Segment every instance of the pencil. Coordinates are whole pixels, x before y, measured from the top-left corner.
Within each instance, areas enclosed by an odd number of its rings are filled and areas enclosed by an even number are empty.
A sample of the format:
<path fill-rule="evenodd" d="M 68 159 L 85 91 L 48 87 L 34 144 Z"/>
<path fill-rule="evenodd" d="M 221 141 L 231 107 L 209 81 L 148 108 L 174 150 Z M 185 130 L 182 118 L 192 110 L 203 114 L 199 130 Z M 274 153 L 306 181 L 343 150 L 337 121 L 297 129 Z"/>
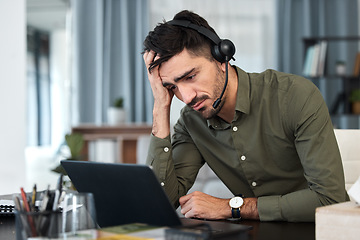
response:
<path fill-rule="evenodd" d="M 33 211 L 35 211 L 35 205 L 36 199 L 37 187 L 35 183 L 34 185 L 32 194 L 31 209 Z"/>
<path fill-rule="evenodd" d="M 23 188 L 21 186 L 21 196 L 23 201 L 23 205 L 26 212 L 30 212 L 30 209 L 26 194 Z"/>
<path fill-rule="evenodd" d="M 30 209 L 29 204 L 27 200 L 26 194 L 23 188 L 21 186 L 21 194 L 23 202 L 24 207 L 26 212 L 30 214 Z M 32 234 L 33 237 L 36 237 L 37 235 L 36 229 L 34 223 L 32 216 L 28 215 L 28 219 Z"/>

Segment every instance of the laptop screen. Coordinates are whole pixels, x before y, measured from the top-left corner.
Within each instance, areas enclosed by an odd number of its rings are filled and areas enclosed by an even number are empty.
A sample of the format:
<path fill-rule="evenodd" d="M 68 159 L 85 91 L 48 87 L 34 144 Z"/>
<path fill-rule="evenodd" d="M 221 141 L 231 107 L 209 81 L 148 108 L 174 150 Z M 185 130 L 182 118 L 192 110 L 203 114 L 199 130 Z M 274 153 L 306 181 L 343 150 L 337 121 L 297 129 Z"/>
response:
<path fill-rule="evenodd" d="M 64 160 L 60 162 L 66 171 L 77 191 L 82 192 L 93 192 L 97 214 L 97 220 L 100 227 L 104 227 L 132 223 L 144 223 L 157 226 L 177 226 L 182 224 L 176 212 L 159 183 L 151 168 L 145 165 L 127 164 L 105 163 L 85 161 L 76 161 Z"/>

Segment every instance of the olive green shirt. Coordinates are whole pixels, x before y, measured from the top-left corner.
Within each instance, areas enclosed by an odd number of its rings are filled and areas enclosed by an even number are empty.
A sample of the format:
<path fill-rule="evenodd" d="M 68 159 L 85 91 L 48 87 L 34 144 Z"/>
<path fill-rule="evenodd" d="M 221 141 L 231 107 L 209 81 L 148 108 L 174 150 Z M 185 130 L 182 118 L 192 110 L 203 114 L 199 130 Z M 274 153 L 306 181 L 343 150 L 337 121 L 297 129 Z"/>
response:
<path fill-rule="evenodd" d="M 238 87 L 235 117 L 230 124 L 217 117 L 207 120 L 194 110 L 187 106 L 182 109 L 180 118 L 174 127 L 174 133 L 170 142 L 170 137 L 160 139 L 152 135 L 147 163 L 152 166 L 170 200 L 177 208 L 179 197 L 184 196 L 193 184 L 200 168 L 206 162 L 234 195 L 242 194 L 246 197 L 257 197 L 260 221 L 314 221 L 316 207 L 349 200 L 345 188 L 343 169 L 340 155 L 327 107 L 317 87 L 310 81 L 299 76 L 268 70 L 262 73 L 247 73 L 236 67 L 238 77 Z"/>

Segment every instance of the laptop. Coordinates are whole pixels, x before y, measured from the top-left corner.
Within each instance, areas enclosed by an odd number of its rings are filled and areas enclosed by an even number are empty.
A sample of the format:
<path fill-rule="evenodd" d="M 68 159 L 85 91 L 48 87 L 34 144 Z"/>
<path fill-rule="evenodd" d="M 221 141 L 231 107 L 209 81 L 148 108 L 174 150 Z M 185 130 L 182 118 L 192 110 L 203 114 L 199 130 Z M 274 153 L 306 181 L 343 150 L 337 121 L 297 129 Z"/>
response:
<path fill-rule="evenodd" d="M 178 227 L 195 224 L 201 222 L 193 219 L 180 218 L 173 207 L 154 173 L 150 167 L 146 165 L 92 162 L 90 161 L 79 161 L 63 160 L 61 163 L 78 192 L 93 192 L 97 214 L 97 221 L 100 227 L 106 227 L 134 223 L 143 223 L 156 226 Z M 220 232 L 231 232 L 235 231 L 242 232 L 249 230 L 252 226 L 213 221 L 205 221 L 209 223 L 211 228 L 221 228 Z"/>

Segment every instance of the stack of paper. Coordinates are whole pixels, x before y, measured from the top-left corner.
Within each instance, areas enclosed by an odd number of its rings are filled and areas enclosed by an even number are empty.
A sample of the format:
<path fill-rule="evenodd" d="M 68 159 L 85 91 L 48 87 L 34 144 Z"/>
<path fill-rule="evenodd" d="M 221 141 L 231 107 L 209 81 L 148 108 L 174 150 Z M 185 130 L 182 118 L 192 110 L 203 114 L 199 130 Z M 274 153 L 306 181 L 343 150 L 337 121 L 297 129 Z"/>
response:
<path fill-rule="evenodd" d="M 354 239 L 358 240 L 360 235 L 360 206 L 354 202 L 346 202 L 327 206 L 316 208 L 316 240 L 330 240 L 334 239 L 339 240 L 343 239 L 350 240 Z"/>

